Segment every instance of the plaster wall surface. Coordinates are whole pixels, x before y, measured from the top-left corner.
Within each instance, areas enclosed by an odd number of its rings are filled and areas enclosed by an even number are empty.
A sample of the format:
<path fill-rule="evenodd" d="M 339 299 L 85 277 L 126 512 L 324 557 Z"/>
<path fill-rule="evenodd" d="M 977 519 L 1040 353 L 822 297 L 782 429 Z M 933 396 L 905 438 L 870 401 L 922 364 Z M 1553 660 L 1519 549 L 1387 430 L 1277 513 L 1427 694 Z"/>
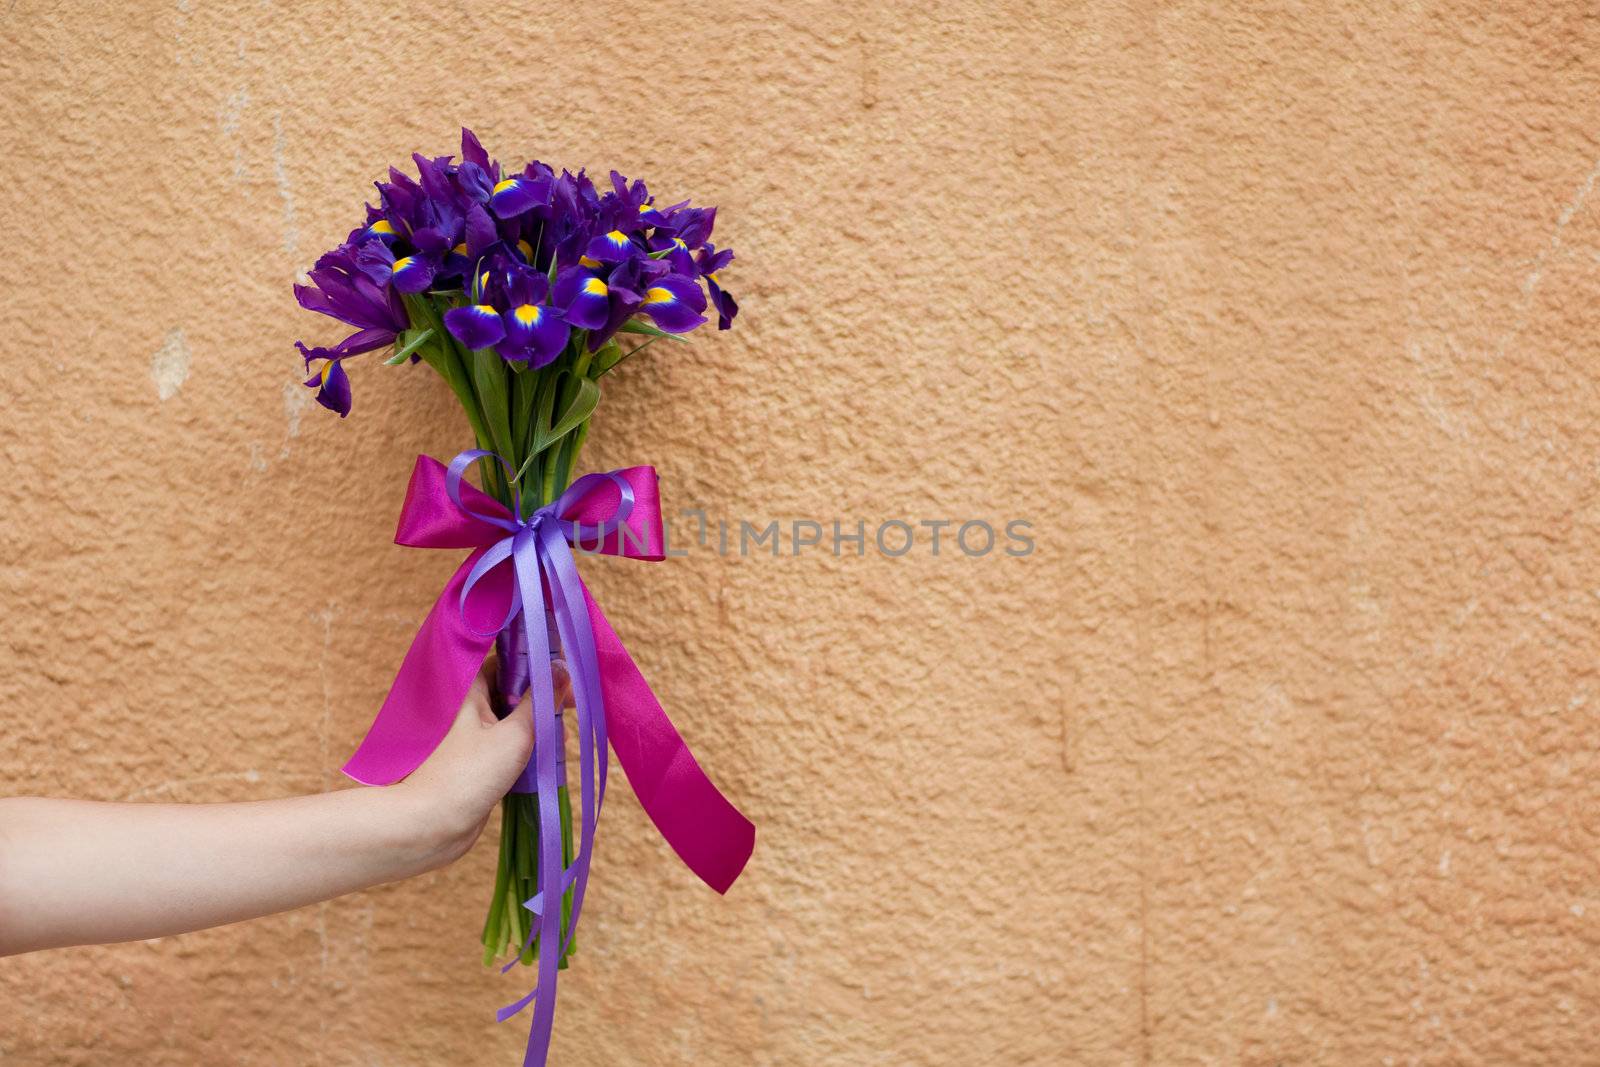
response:
<path fill-rule="evenodd" d="M 620 786 L 608 808 L 575 967 L 564 975 L 552 1063 L 754 1065 L 1599 1063 L 1600 397 L 1593 353 L 1600 326 L 1600 21 L 1577 4 L 1246 5 L 1111 3 L 306 4 L 8 2 L 0 12 L 0 199 L 7 266 L 0 330 L 7 395 L 0 439 L 0 791 L 148 801 L 226 802 L 331 788 L 454 559 L 389 543 L 412 457 L 466 446 L 464 420 L 427 368 L 355 367 L 356 412 L 344 423 L 310 404 L 292 342 L 339 336 L 291 298 L 295 275 L 353 226 L 372 180 L 416 150 L 443 154 L 468 123 L 495 154 L 644 176 L 661 195 L 715 202 L 743 312 L 736 329 L 627 364 L 607 382 L 587 466 L 658 465 L 669 504 L 731 522 L 974 520 L 1031 522 L 1031 555 L 931 553 L 925 529 L 908 554 L 719 555 L 703 546 L 659 566 L 585 560 L 592 587 L 712 776 L 761 826 L 755 859 L 726 900 L 693 881 Z M 515 1064 L 524 1030 L 491 1014 L 523 990 L 478 965 L 474 945 L 495 862 L 492 831 L 464 861 L 438 873 L 257 922 L 157 941 L 0 960 L 0 1064 Z"/>

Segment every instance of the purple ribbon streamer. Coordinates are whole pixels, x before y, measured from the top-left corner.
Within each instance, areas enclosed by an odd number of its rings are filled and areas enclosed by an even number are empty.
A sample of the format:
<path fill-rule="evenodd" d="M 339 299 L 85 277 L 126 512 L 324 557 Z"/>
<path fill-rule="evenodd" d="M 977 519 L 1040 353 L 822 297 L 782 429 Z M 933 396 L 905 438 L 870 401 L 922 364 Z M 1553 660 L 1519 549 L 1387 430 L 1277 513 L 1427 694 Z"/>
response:
<path fill-rule="evenodd" d="M 492 568 L 510 559 L 515 577 L 512 602 L 500 629 L 519 623 L 531 697 L 535 742 L 529 769 L 539 801 L 540 852 L 535 895 L 523 904 L 538 920 L 523 948 L 539 938 L 537 986 L 526 996 L 496 1013 L 501 1022 L 535 1003 L 524 1066 L 539 1067 L 546 1062 L 553 1025 L 558 967 L 580 919 L 607 777 L 604 695 L 594 637 L 570 544 L 589 536 L 601 540 L 625 524 L 634 504 L 633 489 L 623 477 L 610 473 L 585 475 L 554 501 L 521 520 L 521 497 L 516 489 L 511 517 L 471 511 L 461 499 L 462 477 L 474 461 L 493 457 L 514 480 L 514 471 L 503 457 L 486 449 L 464 450 L 451 461 L 446 476 L 446 495 L 464 514 L 507 531 L 507 536 L 488 547 L 466 578 L 459 601 L 464 615 L 469 592 Z M 542 611 L 536 623 L 531 605 L 544 606 L 546 589 L 573 685 L 580 743 L 580 787 L 582 822 L 578 848 L 572 868 L 563 867 L 557 791 L 561 782 L 562 731 L 549 668 L 550 642 Z M 605 479 L 613 482 L 621 495 L 615 513 L 592 532 L 560 517 Z M 574 891 L 567 943 L 562 943 L 560 901 L 569 885 Z"/>

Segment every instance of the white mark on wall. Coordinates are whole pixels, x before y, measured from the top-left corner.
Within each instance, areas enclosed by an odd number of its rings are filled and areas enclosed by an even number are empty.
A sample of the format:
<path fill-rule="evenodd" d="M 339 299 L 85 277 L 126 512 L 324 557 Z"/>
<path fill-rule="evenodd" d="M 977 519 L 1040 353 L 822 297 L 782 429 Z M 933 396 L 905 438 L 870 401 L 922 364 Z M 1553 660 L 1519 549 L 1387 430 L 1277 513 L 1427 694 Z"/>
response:
<path fill-rule="evenodd" d="M 322 646 L 319 658 L 319 677 L 323 701 L 322 713 L 318 726 L 318 741 L 324 788 L 330 785 L 329 759 L 332 716 L 331 709 L 333 690 L 331 679 L 331 661 L 333 657 L 333 631 L 332 626 L 337 610 L 337 603 L 330 600 L 322 611 L 313 615 L 313 621 L 320 621 L 322 630 Z"/>
<path fill-rule="evenodd" d="M 1520 297 L 1515 308 L 1512 324 L 1497 346 L 1497 356 L 1503 357 L 1512 341 L 1519 335 L 1525 323 L 1527 306 L 1540 283 L 1549 260 L 1561 248 L 1564 230 L 1581 209 L 1600 178 L 1600 160 L 1597 160 L 1581 184 L 1576 194 L 1560 211 L 1555 226 L 1544 247 L 1536 257 L 1532 267 L 1522 282 Z"/>
<path fill-rule="evenodd" d="M 189 0 L 177 0 L 177 11 L 175 33 L 175 57 L 178 63 L 184 63 L 186 42 L 185 33 L 187 27 L 190 8 Z"/>
<path fill-rule="evenodd" d="M 249 96 L 245 87 L 240 87 L 228 99 L 219 114 L 219 121 L 224 137 L 234 143 L 234 171 L 233 176 L 236 181 L 243 181 L 246 175 L 243 145 L 237 136 L 241 127 L 244 110 L 249 105 Z"/>
<path fill-rule="evenodd" d="M 1381 867 L 1383 863 L 1381 834 L 1379 830 L 1373 826 L 1369 820 L 1363 820 L 1360 829 L 1367 860 L 1371 867 Z"/>
<path fill-rule="evenodd" d="M 298 381 L 285 383 L 283 392 L 286 423 L 286 438 L 294 438 L 299 436 L 302 416 L 305 411 L 314 404 L 315 393 Z M 289 453 L 289 447 L 286 440 L 279 458 L 286 458 Z"/>
<path fill-rule="evenodd" d="M 169 333 L 161 346 L 151 359 L 151 376 L 157 388 L 159 397 L 163 402 L 177 394 L 189 375 L 191 355 L 181 328 L 174 328 Z"/>
<path fill-rule="evenodd" d="M 1575 196 L 1560 212 L 1556 225 L 1545 247 L 1536 258 L 1533 268 L 1525 279 L 1522 288 L 1523 296 L 1530 296 L 1541 280 L 1544 268 L 1549 257 L 1559 249 L 1562 241 L 1562 232 L 1589 196 L 1600 176 L 1600 162 L 1598 160 L 1586 177 Z"/>
<path fill-rule="evenodd" d="M 285 141 L 281 111 L 274 114 L 273 166 L 275 183 L 281 203 L 283 238 L 283 247 L 293 261 L 298 259 L 298 236 L 295 207 L 285 160 Z"/>

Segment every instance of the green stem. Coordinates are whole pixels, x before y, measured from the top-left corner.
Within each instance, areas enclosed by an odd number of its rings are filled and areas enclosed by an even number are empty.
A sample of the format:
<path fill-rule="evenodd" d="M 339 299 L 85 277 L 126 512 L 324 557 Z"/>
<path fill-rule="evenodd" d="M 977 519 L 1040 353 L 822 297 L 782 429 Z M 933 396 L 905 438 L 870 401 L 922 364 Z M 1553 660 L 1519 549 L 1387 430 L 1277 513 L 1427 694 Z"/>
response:
<path fill-rule="evenodd" d="M 537 820 L 531 816 L 529 798 L 522 794 L 513 794 L 510 799 L 517 812 L 519 824 L 516 840 L 515 861 L 515 874 L 518 885 L 518 937 L 512 948 L 513 954 L 523 954 L 525 963 L 527 954 L 522 952 L 522 944 L 527 941 L 533 916 L 521 904 L 533 895 L 534 873 L 533 840 L 537 832 Z"/>
<path fill-rule="evenodd" d="M 415 325 L 422 325 L 433 330 L 433 341 L 419 350 L 425 360 L 446 382 L 460 401 L 474 434 L 478 447 L 493 450 L 494 442 L 484 416 L 483 405 L 474 387 L 467 357 L 443 325 L 442 316 L 432 299 L 422 295 L 404 297 L 409 320 Z M 505 496 L 504 478 L 496 463 L 485 458 L 482 477 L 485 490 L 497 496 Z"/>
<path fill-rule="evenodd" d="M 484 929 L 483 942 L 485 948 L 484 961 L 485 966 L 491 965 L 503 946 L 504 940 L 501 920 L 502 914 L 500 905 L 509 875 L 508 859 L 511 838 L 509 821 L 502 803 L 502 816 L 500 828 L 499 859 L 494 889 Z"/>
<path fill-rule="evenodd" d="M 573 821 L 569 787 L 563 785 L 558 789 L 563 858 L 563 866 L 570 866 L 575 858 L 573 834 Z M 568 890 L 562 901 L 562 920 L 561 927 L 564 950 L 559 966 L 564 969 L 570 956 L 576 950 L 575 937 L 569 939 L 573 901 L 573 890 Z"/>
<path fill-rule="evenodd" d="M 586 419 L 569 437 L 568 441 L 564 442 L 561 455 L 562 468 L 558 477 L 564 486 L 570 484 L 572 471 L 589 429 L 590 421 Z"/>
<path fill-rule="evenodd" d="M 436 328 L 439 343 L 426 346 L 426 357 L 461 399 L 480 447 L 496 449 L 514 466 L 515 484 L 523 490 L 525 515 L 555 499 L 568 486 L 590 423 L 586 418 L 537 455 L 531 451 L 539 438 L 548 439 L 552 419 L 569 409 L 584 388 L 595 358 L 578 339 L 556 363 L 536 371 L 506 371 L 483 358 L 493 353 L 466 353 L 443 331 L 439 310 L 428 298 L 408 299 L 408 306 L 418 305 L 413 317 Z M 541 946 L 529 937 L 535 919 L 521 904 L 537 891 L 540 819 L 537 796 L 512 794 L 502 801 L 501 845 L 494 892 L 484 930 L 485 962 L 504 956 L 532 965 Z M 575 860 L 575 824 L 570 789 L 562 784 L 557 794 L 563 867 Z M 510 508 L 512 481 L 497 465 L 485 464 L 484 489 Z M 562 895 L 560 967 L 565 968 L 575 946 L 568 943 L 572 919 L 573 890 Z"/>

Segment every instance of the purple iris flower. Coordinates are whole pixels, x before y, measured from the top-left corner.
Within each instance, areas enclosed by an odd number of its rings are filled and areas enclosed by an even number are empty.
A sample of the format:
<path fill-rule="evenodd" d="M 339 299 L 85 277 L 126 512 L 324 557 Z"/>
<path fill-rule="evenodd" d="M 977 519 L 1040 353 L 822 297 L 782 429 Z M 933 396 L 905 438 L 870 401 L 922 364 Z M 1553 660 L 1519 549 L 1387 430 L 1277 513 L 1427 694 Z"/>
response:
<path fill-rule="evenodd" d="M 388 244 L 395 242 L 400 236 L 391 222 L 378 210 L 368 205 L 367 209 L 369 218 L 366 226 L 351 232 L 346 243 L 369 240 L 378 240 Z"/>
<path fill-rule="evenodd" d="M 596 270 L 578 266 L 565 268 L 558 274 L 553 295 L 555 304 L 564 309 L 566 321 L 572 326 L 589 330 L 598 330 L 604 327 L 610 315 L 612 303 L 611 292 L 606 280 Z"/>
<path fill-rule="evenodd" d="M 706 296 L 695 279 L 677 274 L 669 274 L 649 281 L 642 295 L 639 311 L 651 318 L 660 329 L 675 334 L 688 332 L 707 321 L 701 313 L 706 309 Z"/>
<path fill-rule="evenodd" d="M 396 256 L 390 243 L 374 239 L 361 245 L 357 258 L 359 269 L 377 285 L 391 285 L 399 293 L 418 293 L 428 288 L 438 270 L 437 254 L 418 253 Z"/>
<path fill-rule="evenodd" d="M 716 208 L 693 208 L 686 201 L 657 213 L 662 221 L 656 225 L 656 235 L 676 237 L 690 250 L 697 249 L 710 239 L 714 227 Z"/>
<path fill-rule="evenodd" d="M 604 268 L 596 264 L 595 276 L 602 278 L 606 285 L 606 316 L 602 325 L 591 329 L 587 344 L 591 351 L 597 351 L 640 309 L 649 277 L 655 276 L 654 272 L 664 269 L 664 265 L 642 257 L 623 262 L 610 269 L 609 274 L 600 273 Z M 574 312 L 570 305 L 568 310 L 569 318 Z"/>
<path fill-rule="evenodd" d="M 307 276 L 311 284 L 294 286 L 300 306 L 357 327 L 356 331 L 330 348 L 310 348 L 296 342 L 309 368 L 314 360 L 326 361 L 306 384 L 318 388 L 317 401 L 344 416 L 350 411 L 350 386 L 342 364 L 344 359 L 393 344 L 399 332 L 410 325 L 396 289 L 376 284 L 359 268 L 356 250 L 347 243 L 323 255 Z M 369 241 L 374 245 L 382 245 L 381 241 Z"/>
<path fill-rule="evenodd" d="M 581 169 L 576 176 L 565 170 L 553 182 L 551 204 L 542 214 L 542 243 L 561 268 L 580 262 L 594 231 L 594 220 L 598 212 L 600 199 L 592 183 Z"/>
<path fill-rule="evenodd" d="M 502 292 L 498 294 L 506 306 L 504 317 L 506 337 L 498 346 L 499 353 L 505 359 L 538 368 L 552 362 L 566 347 L 570 329 L 563 313 L 546 301 L 549 287 L 545 276 L 528 267 L 516 266 L 508 270 Z"/>
<path fill-rule="evenodd" d="M 599 263 L 620 263 L 635 256 L 639 250 L 627 233 L 618 229 L 611 229 L 592 238 L 585 249 L 584 256 Z"/>
<path fill-rule="evenodd" d="M 695 254 L 683 240 L 670 232 L 657 231 L 648 240 L 647 245 L 653 259 L 664 260 L 673 272 L 693 276 L 697 273 Z"/>
<path fill-rule="evenodd" d="M 601 197 L 599 218 L 597 228 L 604 230 L 620 229 L 625 231 L 637 229 L 646 214 L 652 211 L 647 205 L 650 196 L 643 180 L 635 180 L 630 186 L 626 178 L 614 169 L 609 175 L 614 191 Z"/>
<path fill-rule="evenodd" d="M 328 349 L 306 349 L 304 345 L 297 342 L 309 366 L 312 359 L 321 358 L 326 362 L 302 384 L 318 389 L 315 398 L 317 403 L 339 414 L 341 418 L 346 417 L 351 409 L 351 390 L 349 377 L 342 365 L 343 357 L 335 355 Z"/>
<path fill-rule="evenodd" d="M 462 161 L 472 163 L 480 168 L 493 180 L 498 180 L 499 164 L 489 158 L 476 135 L 469 129 L 463 127 L 461 134 Z"/>
<path fill-rule="evenodd" d="M 548 204 L 551 192 L 551 186 L 548 180 L 529 175 L 515 175 L 503 179 L 493 185 L 489 200 L 490 208 L 498 218 L 505 219 L 513 218 L 535 208 Z"/>
<path fill-rule="evenodd" d="M 457 340 L 469 349 L 483 349 L 498 344 L 506 335 L 505 322 L 499 311 L 492 305 L 480 302 L 450 309 L 443 316 L 444 325 Z"/>

